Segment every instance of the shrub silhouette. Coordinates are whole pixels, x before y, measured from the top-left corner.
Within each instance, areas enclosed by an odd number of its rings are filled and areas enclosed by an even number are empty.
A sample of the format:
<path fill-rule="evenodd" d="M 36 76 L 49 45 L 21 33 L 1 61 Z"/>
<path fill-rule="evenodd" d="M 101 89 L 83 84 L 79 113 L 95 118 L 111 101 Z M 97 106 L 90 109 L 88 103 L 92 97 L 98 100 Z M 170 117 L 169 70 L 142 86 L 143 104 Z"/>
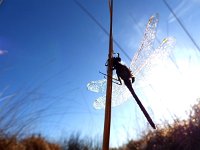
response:
<path fill-rule="evenodd" d="M 16 137 L 12 136 L 14 137 L 7 138 L 3 137 L 5 138 L 0 138 L 0 150 L 61 150 L 60 146 L 57 144 L 55 144 L 48 142 L 43 138 L 39 136 L 36 136 L 28 137 L 20 141 L 18 141 Z"/>
<path fill-rule="evenodd" d="M 128 144 L 123 146 L 117 149 L 130 150 L 199 150 L 200 148 L 200 101 L 198 101 L 198 103 L 193 106 L 190 112 L 189 117 L 187 120 L 182 120 L 176 119 L 172 125 L 168 124 L 167 124 L 162 128 L 158 128 L 157 130 L 153 131 L 149 131 L 147 135 L 144 135 L 144 137 L 137 141 L 131 140 Z"/>

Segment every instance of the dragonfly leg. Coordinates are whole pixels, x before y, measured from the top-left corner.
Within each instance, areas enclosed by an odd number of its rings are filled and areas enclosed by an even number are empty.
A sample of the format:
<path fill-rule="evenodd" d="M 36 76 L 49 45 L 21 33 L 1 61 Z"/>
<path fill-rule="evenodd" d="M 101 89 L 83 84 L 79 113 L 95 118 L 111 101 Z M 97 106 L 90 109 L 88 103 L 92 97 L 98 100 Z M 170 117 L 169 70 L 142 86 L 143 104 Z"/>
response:
<path fill-rule="evenodd" d="M 135 77 L 133 75 L 132 79 L 132 83 L 136 82 L 135 81 Z"/>
<path fill-rule="evenodd" d="M 121 86 L 122 84 L 121 79 L 120 78 L 118 74 L 117 73 L 118 80 L 120 83 Z"/>
<path fill-rule="evenodd" d="M 105 77 L 110 77 L 108 75 L 99 71 L 100 74 L 103 74 L 105 79 L 107 78 Z M 118 79 L 112 78 L 113 80 L 118 81 L 120 80 Z"/>
<path fill-rule="evenodd" d="M 116 82 L 115 81 L 116 81 L 120 81 L 114 78 L 112 78 L 112 80 L 116 80 L 114 81 L 112 81 L 114 83 L 120 85 L 122 85 L 121 81 L 120 83 Z M 105 75 L 104 77 L 106 79 L 107 79 Z"/>

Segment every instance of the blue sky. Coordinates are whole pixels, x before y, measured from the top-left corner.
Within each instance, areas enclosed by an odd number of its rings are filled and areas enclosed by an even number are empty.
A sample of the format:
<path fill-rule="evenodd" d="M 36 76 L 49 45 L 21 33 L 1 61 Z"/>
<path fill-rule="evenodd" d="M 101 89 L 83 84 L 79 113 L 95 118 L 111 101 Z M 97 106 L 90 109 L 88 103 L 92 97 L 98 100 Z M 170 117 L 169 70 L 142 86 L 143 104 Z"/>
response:
<path fill-rule="evenodd" d="M 93 80 L 96 80 L 104 78 L 97 72 L 106 70 L 104 65 L 107 58 L 108 46 L 108 36 L 79 8 L 73 0 L 36 0 L 32 1 L 22 0 L 17 1 L 13 0 L 5 0 L 0 7 L 0 56 L 1 80 L 0 91 L 4 91 L 1 98 L 9 95 L 21 93 L 25 95 L 30 93 L 35 96 L 27 98 L 26 103 L 31 107 L 27 110 L 26 104 L 21 110 L 25 110 L 21 117 L 26 114 L 45 108 L 48 108 L 40 114 L 38 122 L 34 122 L 35 127 L 33 131 L 40 132 L 46 136 L 53 138 L 64 137 L 73 132 L 80 131 L 81 135 L 96 136 L 101 137 L 103 128 L 104 110 L 95 110 L 92 106 L 93 101 L 100 95 L 86 90 L 87 83 Z M 181 77 L 190 76 L 187 69 L 191 69 L 198 74 L 199 59 L 199 52 L 179 25 L 162 1 L 132 0 L 121 1 L 114 0 L 114 18 L 113 33 L 114 37 L 131 58 L 139 46 L 143 33 L 138 29 L 138 25 L 144 31 L 146 23 L 151 15 L 159 12 L 160 19 L 156 37 L 160 40 L 168 36 L 172 36 L 176 38 L 176 46 L 172 55 L 174 60 L 181 69 Z M 111 137 L 113 145 L 124 141 L 128 138 L 134 137 L 131 133 L 141 134 L 145 124 L 145 120 L 135 104 L 131 100 L 122 105 L 113 109 L 113 115 L 111 131 Z M 200 23 L 198 18 L 200 14 L 198 9 L 200 4 L 199 0 L 177 0 L 179 1 L 167 0 L 170 5 L 184 24 L 198 44 L 199 43 L 198 36 L 200 31 L 198 28 Z M 105 0 L 98 1 L 90 0 L 79 0 L 108 31 L 109 25 L 109 19 L 108 2 Z M 169 103 L 165 109 L 174 114 L 179 113 L 170 108 L 170 102 L 163 99 L 164 102 Z M 130 61 L 122 54 L 120 55 L 126 64 L 130 64 Z M 144 94 L 142 90 L 137 92 L 142 96 L 148 98 L 148 94 Z M 161 119 L 154 114 L 162 110 L 159 109 L 153 113 L 156 120 Z M 114 50 L 121 53 L 121 51 L 114 45 Z M 160 112 L 159 114 L 170 115 L 165 112 Z M 186 107 L 191 104 L 186 102 Z M 179 114 L 186 110 L 182 109 Z M 194 99 L 197 98 L 194 92 Z M 156 48 L 159 43 L 155 43 Z M 192 98 L 189 94 L 187 98 Z M 116 139 L 123 137 L 124 135 L 124 139 Z M 133 18 L 137 23 L 133 22 Z M 127 132 L 131 134 L 127 136 Z M 189 66 L 188 68 L 182 66 Z"/>

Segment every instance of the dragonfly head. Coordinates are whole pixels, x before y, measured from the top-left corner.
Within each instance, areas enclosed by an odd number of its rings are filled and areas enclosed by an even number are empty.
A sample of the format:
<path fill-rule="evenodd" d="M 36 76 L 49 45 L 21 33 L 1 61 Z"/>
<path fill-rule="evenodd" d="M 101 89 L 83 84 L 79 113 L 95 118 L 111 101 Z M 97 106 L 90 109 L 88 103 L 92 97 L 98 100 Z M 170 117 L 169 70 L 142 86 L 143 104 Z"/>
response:
<path fill-rule="evenodd" d="M 114 57 L 113 60 L 113 64 L 115 65 L 121 62 L 121 58 L 119 57 Z"/>

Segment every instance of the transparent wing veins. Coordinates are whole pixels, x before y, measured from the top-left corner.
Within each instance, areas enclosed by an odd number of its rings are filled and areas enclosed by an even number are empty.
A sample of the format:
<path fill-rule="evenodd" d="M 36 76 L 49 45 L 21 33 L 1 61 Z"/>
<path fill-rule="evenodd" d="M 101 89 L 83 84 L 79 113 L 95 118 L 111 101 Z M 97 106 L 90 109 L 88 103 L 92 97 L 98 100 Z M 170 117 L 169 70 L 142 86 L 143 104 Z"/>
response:
<path fill-rule="evenodd" d="M 154 15 L 156 16 L 151 16 L 146 26 L 146 27 L 142 41 L 140 45 L 140 47 L 135 54 L 131 62 L 130 67 L 132 71 L 138 70 L 143 65 L 145 61 L 153 51 L 152 46 L 154 42 L 154 40 L 156 36 L 156 32 L 158 21 L 159 21 L 158 14 Z"/>
<path fill-rule="evenodd" d="M 148 21 L 140 47 L 135 54 L 131 62 L 130 67 L 133 72 L 135 76 L 139 73 L 140 73 L 143 68 L 150 67 L 153 60 L 153 59 L 158 58 L 158 59 L 163 57 L 169 55 L 169 54 L 175 43 L 175 39 L 171 37 L 165 38 L 158 47 L 157 49 L 153 49 L 153 44 L 155 40 L 156 34 L 156 30 L 158 22 L 159 21 L 158 14 L 155 15 L 150 17 L 149 21 Z M 125 89 L 125 85 L 121 85 L 113 84 L 112 99 L 112 107 L 114 107 L 120 105 L 126 101 L 132 96 L 126 87 Z M 88 90 L 95 92 L 101 93 L 105 93 L 106 87 L 106 79 L 101 79 L 103 80 L 92 81 L 89 83 L 87 85 Z M 104 109 L 105 107 L 105 95 L 98 98 L 94 101 L 93 106 L 96 109 Z M 117 76 L 113 76 L 114 79 Z"/>

